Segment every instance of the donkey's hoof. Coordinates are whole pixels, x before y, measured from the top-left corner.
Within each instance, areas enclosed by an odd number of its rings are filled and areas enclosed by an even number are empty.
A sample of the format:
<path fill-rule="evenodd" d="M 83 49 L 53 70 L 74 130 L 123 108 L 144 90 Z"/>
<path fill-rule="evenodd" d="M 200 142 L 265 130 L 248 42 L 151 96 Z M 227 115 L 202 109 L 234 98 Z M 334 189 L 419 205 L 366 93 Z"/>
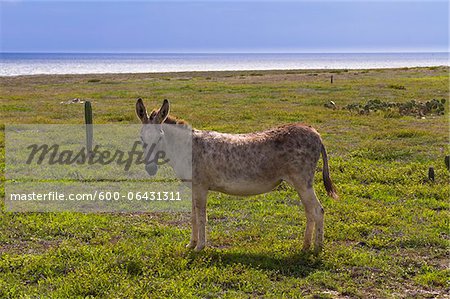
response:
<path fill-rule="evenodd" d="M 323 248 L 322 246 L 316 246 L 315 245 L 314 250 L 313 252 L 315 256 L 317 256 L 322 252 Z"/>
<path fill-rule="evenodd" d="M 206 244 L 200 245 L 202 244 L 198 244 L 194 249 L 194 251 L 198 252 L 204 249 L 205 245 Z"/>
<path fill-rule="evenodd" d="M 185 246 L 187 247 L 185 248 L 192 249 L 196 247 L 196 242 L 191 242 Z"/>
<path fill-rule="evenodd" d="M 302 248 L 302 252 L 307 253 L 311 251 L 311 246 L 309 245 L 305 246 L 305 244 Z"/>

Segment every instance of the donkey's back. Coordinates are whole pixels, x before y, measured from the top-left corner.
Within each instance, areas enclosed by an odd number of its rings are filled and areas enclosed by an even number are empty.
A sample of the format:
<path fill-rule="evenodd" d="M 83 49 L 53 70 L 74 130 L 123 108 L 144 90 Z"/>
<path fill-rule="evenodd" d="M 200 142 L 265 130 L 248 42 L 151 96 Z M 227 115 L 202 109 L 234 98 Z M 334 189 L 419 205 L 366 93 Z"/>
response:
<path fill-rule="evenodd" d="M 237 195 L 251 195 L 269 192 L 283 180 L 293 183 L 295 181 L 306 186 L 312 186 L 315 169 L 323 147 L 320 135 L 312 127 L 301 124 L 289 124 L 264 131 L 246 134 L 228 134 L 206 131 L 194 131 L 193 154 L 193 178 L 195 183 L 212 190 Z"/>

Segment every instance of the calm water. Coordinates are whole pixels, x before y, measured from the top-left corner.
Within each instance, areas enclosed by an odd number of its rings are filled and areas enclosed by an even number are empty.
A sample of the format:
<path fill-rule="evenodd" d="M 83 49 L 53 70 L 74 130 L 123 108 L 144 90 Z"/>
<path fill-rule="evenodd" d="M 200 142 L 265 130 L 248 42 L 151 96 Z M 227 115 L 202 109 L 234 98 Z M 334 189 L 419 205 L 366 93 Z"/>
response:
<path fill-rule="evenodd" d="M 352 69 L 375 68 L 387 68 L 449 65 L 449 58 L 448 53 L 387 53 L 357 54 L 353 53 L 325 54 L 316 53 L 306 54 L 72 54 L 36 53 L 0 53 L 0 76 L 9 76 L 43 74 L 82 74 L 105 73 L 134 73 L 157 72 L 206 71 L 241 70 L 299 69 Z"/>

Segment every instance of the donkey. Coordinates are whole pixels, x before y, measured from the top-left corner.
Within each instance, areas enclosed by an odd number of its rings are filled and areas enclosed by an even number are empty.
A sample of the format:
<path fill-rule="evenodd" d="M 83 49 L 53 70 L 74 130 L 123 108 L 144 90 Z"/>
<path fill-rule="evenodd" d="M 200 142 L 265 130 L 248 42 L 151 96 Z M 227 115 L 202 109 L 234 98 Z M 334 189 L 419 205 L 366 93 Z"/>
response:
<path fill-rule="evenodd" d="M 228 194 L 242 196 L 254 195 L 270 192 L 284 180 L 295 188 L 300 197 L 305 209 L 306 217 L 306 228 L 304 237 L 303 250 L 310 250 L 314 231 L 314 247 L 315 253 L 319 253 L 323 246 L 324 230 L 324 210 L 313 189 L 313 182 L 317 163 L 321 154 L 323 159 L 323 182 L 328 195 L 337 199 L 337 193 L 330 177 L 327 154 L 320 136 L 314 128 L 297 123 L 276 127 L 265 131 L 243 134 L 230 134 L 192 129 L 192 211 L 191 215 L 192 231 L 190 242 L 186 247 L 198 251 L 202 250 L 206 243 L 205 228 L 207 220 L 206 213 L 206 207 L 208 191 L 217 191 Z M 153 110 L 149 115 L 140 97 L 136 104 L 136 114 L 144 125 L 141 131 L 141 138 L 145 144 L 158 144 L 157 150 L 162 150 L 166 152 L 170 165 L 180 159 L 175 155 L 171 156 L 182 145 L 177 143 L 178 138 L 172 134 L 164 134 L 166 124 L 184 125 L 184 121 L 169 116 L 170 105 L 168 100 L 164 100 L 159 110 Z M 158 166 L 154 159 L 145 165 L 147 173 L 152 176 L 156 174 Z M 152 124 L 161 125 L 159 131 L 150 132 L 145 124 Z"/>

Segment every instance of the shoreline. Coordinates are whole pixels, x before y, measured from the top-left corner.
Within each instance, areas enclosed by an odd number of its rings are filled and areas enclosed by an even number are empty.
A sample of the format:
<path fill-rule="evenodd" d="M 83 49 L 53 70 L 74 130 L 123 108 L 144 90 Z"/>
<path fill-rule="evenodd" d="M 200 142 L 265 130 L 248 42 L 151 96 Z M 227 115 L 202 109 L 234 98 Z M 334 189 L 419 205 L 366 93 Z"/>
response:
<path fill-rule="evenodd" d="M 394 67 L 354 68 L 334 68 L 326 69 L 322 68 L 316 69 L 259 69 L 237 70 L 213 70 L 207 71 L 203 70 L 193 71 L 186 71 L 140 72 L 134 72 L 88 73 L 79 73 L 49 74 L 45 73 L 39 74 L 0 76 L 0 79 L 13 79 L 28 78 L 51 77 L 72 77 L 101 76 L 160 76 L 185 75 L 193 74 L 203 76 L 201 75 L 224 74 L 239 74 L 248 75 L 256 72 L 266 74 L 287 74 L 291 73 L 293 74 L 312 73 L 339 73 L 351 71 L 361 72 L 374 71 L 387 71 L 408 70 L 419 69 L 417 70 L 432 69 L 436 69 L 445 68 L 450 69 L 450 65 L 433 65 L 431 66 Z"/>
<path fill-rule="evenodd" d="M 18 54 L 14 53 L 6 54 L 0 57 L 0 63 L 2 67 L 0 71 L 0 77 L 5 77 L 25 75 L 54 75 L 119 74 L 207 72 L 267 71 L 282 70 L 286 71 L 301 70 L 339 70 L 343 69 L 354 70 L 380 69 L 449 66 L 448 54 L 443 52 L 416 52 L 414 53 L 288 53 L 280 54 L 276 53 L 258 54 L 222 54 L 218 53 L 210 54 L 131 54 L 124 53 L 118 54 L 86 54 L 42 53 Z"/>

